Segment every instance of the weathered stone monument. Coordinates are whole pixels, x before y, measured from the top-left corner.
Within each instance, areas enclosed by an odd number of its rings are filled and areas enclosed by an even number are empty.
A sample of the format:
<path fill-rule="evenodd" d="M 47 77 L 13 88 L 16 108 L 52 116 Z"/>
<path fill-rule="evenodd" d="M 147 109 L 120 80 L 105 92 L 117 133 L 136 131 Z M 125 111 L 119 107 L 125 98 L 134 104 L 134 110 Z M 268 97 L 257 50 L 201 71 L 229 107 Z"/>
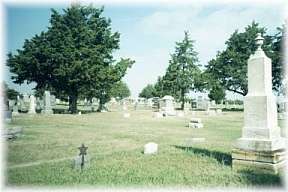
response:
<path fill-rule="evenodd" d="M 285 143 L 284 139 L 280 136 L 280 129 L 277 124 L 277 115 L 275 98 L 272 92 L 272 76 L 271 59 L 267 57 L 261 47 L 264 40 L 259 33 L 255 41 L 258 48 L 254 54 L 249 57 L 248 64 L 248 93 L 244 98 L 244 126 L 242 130 L 242 137 L 237 140 L 232 153 L 232 161 L 233 169 L 242 169 L 242 168 L 268 172 L 277 173 L 284 164 L 285 160 L 285 150 L 284 152 Z"/>
<path fill-rule="evenodd" d="M 153 98 L 149 98 L 148 100 L 147 98 L 147 104 L 151 109 L 153 106 Z"/>
<path fill-rule="evenodd" d="M 196 101 L 196 108 L 199 110 L 207 110 L 207 108 L 209 104 L 209 100 L 203 98 L 203 96 L 198 96 L 197 100 Z"/>
<path fill-rule="evenodd" d="M 153 105 L 152 106 L 152 110 L 155 112 L 159 112 L 160 110 L 160 98 L 159 97 L 156 97 L 152 98 Z"/>
<path fill-rule="evenodd" d="M 24 93 L 23 96 L 23 100 L 25 103 L 26 104 L 30 102 L 29 97 L 27 93 Z"/>
<path fill-rule="evenodd" d="M 175 108 L 174 105 L 174 98 L 171 96 L 166 95 L 166 97 L 165 95 L 162 99 L 162 105 L 164 106 L 161 106 L 161 110 L 162 110 L 164 115 L 167 116 L 175 116 L 176 114 Z"/>
<path fill-rule="evenodd" d="M 185 102 L 184 105 L 184 112 L 187 113 L 190 111 L 191 105 L 189 102 Z"/>
<path fill-rule="evenodd" d="M 44 105 L 44 110 L 43 108 L 42 113 L 47 114 L 53 114 L 52 108 L 51 105 L 50 91 L 46 91 L 45 90 L 43 99 Z"/>
<path fill-rule="evenodd" d="M 33 94 L 32 96 L 31 94 L 30 99 L 29 109 L 28 113 L 31 114 L 36 114 L 36 100 Z"/>
<path fill-rule="evenodd" d="M 18 109 L 18 103 L 19 105 L 18 101 L 18 99 L 13 106 L 12 113 L 12 115 L 18 115 L 19 114 Z"/>
<path fill-rule="evenodd" d="M 207 107 L 206 110 L 206 114 L 209 115 L 216 115 L 217 111 L 217 107 L 215 101 L 210 101 L 212 102 L 208 102 L 206 106 Z"/>
<path fill-rule="evenodd" d="M 54 95 L 50 95 L 50 101 L 51 107 L 55 107 L 56 105 L 56 96 Z"/>
<path fill-rule="evenodd" d="M 6 96 L 2 94 L 4 93 L 0 92 L 0 102 L 1 102 L 0 104 L 1 112 L 4 112 L 1 114 L 3 114 L 5 122 L 10 123 L 12 120 L 12 112 L 13 111 L 9 110 L 9 102 Z"/>

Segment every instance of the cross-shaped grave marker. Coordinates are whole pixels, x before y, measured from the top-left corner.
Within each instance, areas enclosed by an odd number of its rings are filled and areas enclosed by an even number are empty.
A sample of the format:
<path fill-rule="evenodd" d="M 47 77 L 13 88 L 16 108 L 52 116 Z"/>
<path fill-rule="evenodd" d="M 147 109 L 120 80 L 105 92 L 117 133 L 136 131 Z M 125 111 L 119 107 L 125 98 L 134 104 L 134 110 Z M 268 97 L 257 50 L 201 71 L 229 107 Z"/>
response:
<path fill-rule="evenodd" d="M 84 165 L 85 155 L 87 155 L 87 151 L 88 147 L 87 147 L 82 143 L 83 144 L 79 147 L 78 148 L 80 151 L 79 156 L 81 156 L 81 171 L 83 169 Z"/>

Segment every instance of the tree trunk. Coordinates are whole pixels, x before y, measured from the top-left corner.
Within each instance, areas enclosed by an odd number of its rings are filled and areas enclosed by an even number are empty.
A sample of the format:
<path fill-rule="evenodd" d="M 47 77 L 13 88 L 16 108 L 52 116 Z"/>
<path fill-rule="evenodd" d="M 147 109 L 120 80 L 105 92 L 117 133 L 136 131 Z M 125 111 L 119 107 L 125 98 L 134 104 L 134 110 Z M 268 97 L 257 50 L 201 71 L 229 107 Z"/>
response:
<path fill-rule="evenodd" d="M 185 97 L 184 99 L 185 95 L 184 89 L 181 89 L 181 110 L 184 110 L 185 101 Z"/>
<path fill-rule="evenodd" d="M 73 92 L 75 93 L 72 93 L 69 97 L 69 111 L 72 115 L 73 114 L 77 113 L 77 100 L 78 96 L 77 93 Z"/>
<path fill-rule="evenodd" d="M 101 112 L 102 110 L 106 110 L 105 107 L 105 102 L 103 98 L 99 98 L 99 106 L 97 110 L 97 112 Z"/>

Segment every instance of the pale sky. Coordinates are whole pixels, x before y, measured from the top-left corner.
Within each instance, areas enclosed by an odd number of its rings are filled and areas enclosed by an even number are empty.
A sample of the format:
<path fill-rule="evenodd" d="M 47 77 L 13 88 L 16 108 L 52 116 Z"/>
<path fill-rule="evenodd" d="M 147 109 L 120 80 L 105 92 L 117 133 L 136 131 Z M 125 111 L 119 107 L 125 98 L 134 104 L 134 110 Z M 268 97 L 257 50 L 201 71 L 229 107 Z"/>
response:
<path fill-rule="evenodd" d="M 120 42 L 120 50 L 115 52 L 115 58 L 126 57 L 133 58 L 136 62 L 132 68 L 128 70 L 124 80 L 128 85 L 132 93 L 132 97 L 137 97 L 140 91 L 149 83 L 155 83 L 158 76 L 163 75 L 168 65 L 170 55 L 174 50 L 176 41 L 180 41 L 183 39 L 185 30 L 189 31 L 191 37 L 195 42 L 195 47 L 199 55 L 200 64 L 204 66 L 210 60 L 215 57 L 217 51 L 222 51 L 225 47 L 225 42 L 233 32 L 237 29 L 241 31 L 254 20 L 268 29 L 268 33 L 273 34 L 276 28 L 284 23 L 283 14 L 283 4 L 266 4 L 262 5 L 258 4 L 239 3 L 235 4 L 198 3 L 198 4 L 173 5 L 147 4 L 143 5 L 131 4 L 111 4 L 105 5 L 104 15 L 111 18 L 113 31 L 117 31 L 121 33 Z M 25 39 L 29 38 L 47 29 L 48 23 L 50 16 L 50 8 L 62 9 L 67 5 L 45 6 L 6 6 L 7 37 L 6 42 L 7 47 L 6 54 L 9 51 L 15 52 L 16 49 L 21 49 Z M 31 86 L 24 85 L 20 86 L 11 84 L 10 75 L 7 68 L 4 68 L 4 79 L 12 87 L 22 92 L 31 93 Z M 227 97 L 234 97 L 230 93 Z"/>

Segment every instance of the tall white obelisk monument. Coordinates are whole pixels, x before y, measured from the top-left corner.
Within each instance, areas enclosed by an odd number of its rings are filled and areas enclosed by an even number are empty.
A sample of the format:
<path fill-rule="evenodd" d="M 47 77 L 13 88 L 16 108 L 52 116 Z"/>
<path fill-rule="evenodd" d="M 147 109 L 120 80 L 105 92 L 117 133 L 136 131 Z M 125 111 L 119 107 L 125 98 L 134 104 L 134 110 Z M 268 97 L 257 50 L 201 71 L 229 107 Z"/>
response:
<path fill-rule="evenodd" d="M 271 59 L 267 57 L 261 47 L 263 43 L 264 39 L 259 33 L 255 40 L 258 47 L 256 51 L 248 60 L 248 93 L 244 98 L 244 126 L 242 130 L 242 137 L 237 140 L 232 153 L 232 164 L 234 169 L 242 168 L 257 169 L 259 170 L 277 173 L 280 167 L 284 166 L 285 152 L 284 150 L 285 146 L 285 140 L 280 135 L 280 129 L 277 123 L 277 113 L 275 97 L 272 92 L 272 70 Z"/>

